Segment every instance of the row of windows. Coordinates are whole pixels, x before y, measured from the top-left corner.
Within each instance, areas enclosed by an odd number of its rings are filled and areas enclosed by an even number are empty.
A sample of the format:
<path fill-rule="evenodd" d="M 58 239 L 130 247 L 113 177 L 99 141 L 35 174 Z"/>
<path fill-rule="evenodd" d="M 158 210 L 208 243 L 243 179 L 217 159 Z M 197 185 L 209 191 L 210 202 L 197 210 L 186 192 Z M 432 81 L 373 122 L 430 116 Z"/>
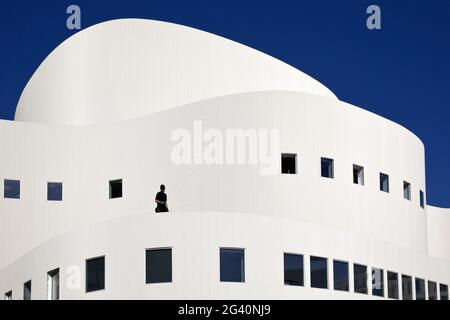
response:
<path fill-rule="evenodd" d="M 297 154 L 286 154 L 281 154 L 281 170 L 282 174 L 297 174 Z M 322 157 L 320 162 L 321 172 L 321 177 L 332 179 L 334 179 L 334 160 L 329 158 Z M 352 173 L 353 177 L 353 183 L 359 185 L 364 185 L 364 167 L 359 165 L 354 164 Z M 380 191 L 388 193 L 390 192 L 389 175 L 384 173 L 379 173 L 379 187 Z M 408 181 L 403 181 L 403 195 L 404 199 L 411 201 L 411 185 Z M 425 206 L 425 198 L 423 190 L 419 190 L 419 202 L 421 207 L 424 208 Z"/>
<path fill-rule="evenodd" d="M 146 283 L 148 284 L 172 282 L 172 249 L 168 248 L 146 249 Z M 245 283 L 245 249 L 237 248 L 220 248 L 220 282 Z M 399 282 L 401 280 L 402 300 L 412 300 L 414 291 L 416 300 L 426 300 L 425 280 L 418 278 L 413 279 L 410 275 L 402 275 L 399 281 L 399 273 L 387 271 L 387 297 L 391 299 L 399 299 Z M 291 286 L 304 286 L 304 258 L 303 254 L 284 253 L 284 284 Z M 105 256 L 86 260 L 86 293 L 105 289 Z M 310 256 L 310 284 L 311 288 L 328 289 L 328 258 L 316 256 Z M 350 292 L 349 262 L 333 260 L 333 290 Z M 353 263 L 353 292 L 363 294 L 369 294 L 368 281 L 368 267 L 364 265 Z M 384 269 L 371 267 L 372 283 L 371 292 L 373 296 L 385 297 L 385 288 Z M 47 273 L 47 296 L 49 300 L 59 300 L 59 268 Z M 438 288 L 436 282 L 428 281 L 428 300 L 438 300 Z M 31 300 L 31 280 L 24 283 L 23 290 L 23 300 Z M 441 300 L 448 300 L 448 285 L 439 284 L 439 295 Z M 12 290 L 4 294 L 6 300 L 12 300 Z"/>

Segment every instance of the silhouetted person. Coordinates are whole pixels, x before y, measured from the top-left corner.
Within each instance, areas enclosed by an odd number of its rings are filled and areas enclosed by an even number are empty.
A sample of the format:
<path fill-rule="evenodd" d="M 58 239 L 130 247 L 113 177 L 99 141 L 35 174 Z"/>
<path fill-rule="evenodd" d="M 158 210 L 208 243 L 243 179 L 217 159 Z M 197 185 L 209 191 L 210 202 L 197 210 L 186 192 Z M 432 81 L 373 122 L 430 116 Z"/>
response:
<path fill-rule="evenodd" d="M 157 193 L 155 199 L 156 204 L 157 202 L 157 207 L 155 208 L 155 212 L 167 212 L 169 211 L 167 205 L 167 196 L 165 193 L 165 187 L 166 186 L 162 185 L 160 187 L 160 192 Z"/>

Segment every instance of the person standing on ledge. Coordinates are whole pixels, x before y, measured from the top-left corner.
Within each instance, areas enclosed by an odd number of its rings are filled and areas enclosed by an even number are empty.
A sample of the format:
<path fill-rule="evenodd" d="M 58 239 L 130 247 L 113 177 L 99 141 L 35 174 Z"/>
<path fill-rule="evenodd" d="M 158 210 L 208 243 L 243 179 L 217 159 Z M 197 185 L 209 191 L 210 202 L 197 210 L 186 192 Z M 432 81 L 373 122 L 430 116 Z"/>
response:
<path fill-rule="evenodd" d="M 166 186 L 162 185 L 160 187 L 160 192 L 157 193 L 155 199 L 156 204 L 157 202 L 157 207 L 155 208 L 155 212 L 169 212 L 167 205 L 167 196 L 165 193 L 165 187 Z"/>

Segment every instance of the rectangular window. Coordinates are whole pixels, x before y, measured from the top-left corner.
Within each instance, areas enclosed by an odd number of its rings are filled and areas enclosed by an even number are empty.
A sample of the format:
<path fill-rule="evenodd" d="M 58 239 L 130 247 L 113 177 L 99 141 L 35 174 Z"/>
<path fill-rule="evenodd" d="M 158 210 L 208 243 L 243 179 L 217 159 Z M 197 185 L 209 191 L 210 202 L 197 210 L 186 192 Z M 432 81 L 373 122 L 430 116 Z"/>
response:
<path fill-rule="evenodd" d="M 440 284 L 440 300 L 449 300 L 448 291 L 448 285 L 442 284 Z"/>
<path fill-rule="evenodd" d="M 399 297 L 399 289 L 398 291 L 399 286 L 398 279 L 398 275 L 397 273 L 388 271 L 387 273 L 388 285 L 388 298 L 393 299 L 398 299 Z"/>
<path fill-rule="evenodd" d="M 152 249 L 146 250 L 146 283 L 167 283 L 172 282 L 172 249 L 168 248 L 166 249 Z"/>
<path fill-rule="evenodd" d="M 316 288 L 324 288 L 324 289 L 328 288 L 328 275 L 327 260 L 326 258 L 311 256 L 310 259 L 311 284 L 311 287 Z"/>
<path fill-rule="evenodd" d="M 357 293 L 367 294 L 368 293 L 367 280 L 367 267 L 363 265 L 355 264 L 354 265 L 354 292 Z"/>
<path fill-rule="evenodd" d="M 31 300 L 31 296 L 32 284 L 31 280 L 26 282 L 25 281 L 23 288 L 23 300 Z"/>
<path fill-rule="evenodd" d="M 87 260 L 86 261 L 86 292 L 90 292 L 105 289 L 105 257 L 99 257 Z"/>
<path fill-rule="evenodd" d="M 296 174 L 297 172 L 297 155 L 295 154 L 282 154 L 281 162 L 282 166 L 282 174 Z"/>
<path fill-rule="evenodd" d="M 5 179 L 4 182 L 4 198 L 15 199 L 20 199 L 20 181 L 18 180 L 9 180 Z"/>
<path fill-rule="evenodd" d="M 406 275 L 402 275 L 402 299 L 405 300 L 412 300 L 413 298 L 412 277 Z"/>
<path fill-rule="evenodd" d="M 113 180 L 109 181 L 109 198 L 112 199 L 118 198 L 122 198 L 122 179 L 117 179 L 119 180 Z"/>
<path fill-rule="evenodd" d="M 428 281 L 428 299 L 431 300 L 437 300 L 437 286 L 436 282 L 430 281 Z"/>
<path fill-rule="evenodd" d="M 333 159 L 325 158 L 321 158 L 321 176 L 327 178 L 334 178 L 334 161 Z"/>
<path fill-rule="evenodd" d="M 4 300 L 12 300 L 12 291 L 7 291 L 9 292 L 5 293 L 4 298 Z"/>
<path fill-rule="evenodd" d="M 384 297 L 384 269 L 372 268 L 372 295 L 382 297 Z"/>
<path fill-rule="evenodd" d="M 416 278 L 415 280 L 416 296 L 416 300 L 425 300 L 426 298 L 425 285 L 425 281 L 422 279 Z"/>
<path fill-rule="evenodd" d="M 348 263 L 334 260 L 333 263 L 334 288 L 334 290 L 343 291 L 349 291 L 349 278 Z"/>
<path fill-rule="evenodd" d="M 360 185 L 364 185 L 364 169 L 362 166 L 354 165 L 353 166 L 353 183 L 356 184 Z"/>
<path fill-rule="evenodd" d="M 300 286 L 304 285 L 303 255 L 284 253 L 284 285 Z"/>
<path fill-rule="evenodd" d="M 380 191 L 386 192 L 389 193 L 389 176 L 385 174 L 381 173 L 380 174 Z"/>
<path fill-rule="evenodd" d="M 63 184 L 58 182 L 48 182 L 47 187 L 47 200 L 50 201 L 62 201 L 63 191 Z"/>
<path fill-rule="evenodd" d="M 245 258 L 244 249 L 224 248 L 220 248 L 220 282 L 245 282 Z"/>
<path fill-rule="evenodd" d="M 423 208 L 425 208 L 425 198 L 424 193 L 421 189 L 420 192 L 420 206 Z"/>
<path fill-rule="evenodd" d="M 404 199 L 411 200 L 411 187 L 410 183 L 409 183 L 405 181 L 403 183 L 403 191 Z"/>
<path fill-rule="evenodd" d="M 56 270 L 49 271 L 47 275 L 47 300 L 59 300 L 59 284 L 60 280 L 59 273 L 59 269 L 54 269 Z"/>

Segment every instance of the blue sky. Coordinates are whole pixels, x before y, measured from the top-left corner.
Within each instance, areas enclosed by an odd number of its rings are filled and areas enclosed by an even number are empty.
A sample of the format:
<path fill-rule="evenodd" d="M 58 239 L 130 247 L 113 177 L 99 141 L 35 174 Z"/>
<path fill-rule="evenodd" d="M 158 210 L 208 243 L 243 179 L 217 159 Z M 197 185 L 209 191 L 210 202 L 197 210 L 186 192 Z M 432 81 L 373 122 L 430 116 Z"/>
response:
<path fill-rule="evenodd" d="M 450 171 L 447 164 L 450 160 L 450 0 L 393 0 L 383 1 L 347 0 L 343 1 L 323 0 L 308 1 L 298 0 L 257 1 L 253 0 L 183 0 L 71 1 L 29 1 L 17 0 L 0 4 L 0 119 L 13 119 L 16 105 L 22 90 L 37 67 L 56 46 L 75 33 L 66 28 L 66 8 L 71 4 L 78 4 L 82 9 L 82 28 L 110 19 L 135 17 L 169 21 L 194 27 L 232 39 L 274 56 L 312 76 L 327 86 L 342 100 L 364 108 L 394 121 L 408 128 L 421 138 L 426 147 L 427 185 L 428 204 L 450 207 Z M 369 31 L 366 27 L 366 8 L 372 4 L 380 5 L 382 13 L 382 31 Z"/>

